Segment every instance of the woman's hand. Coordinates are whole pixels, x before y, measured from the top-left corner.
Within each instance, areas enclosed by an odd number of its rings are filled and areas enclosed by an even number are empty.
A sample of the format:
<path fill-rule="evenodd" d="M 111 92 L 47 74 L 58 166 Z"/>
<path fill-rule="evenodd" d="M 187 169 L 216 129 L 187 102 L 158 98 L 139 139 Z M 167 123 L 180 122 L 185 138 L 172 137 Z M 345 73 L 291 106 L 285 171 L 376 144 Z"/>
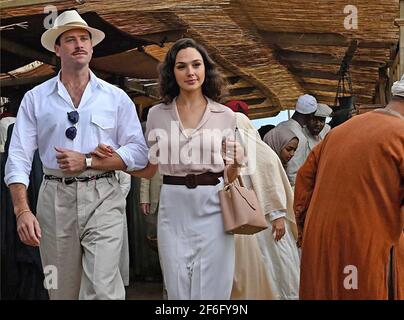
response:
<path fill-rule="evenodd" d="M 240 168 L 244 160 L 244 150 L 242 146 L 236 141 L 231 139 L 226 139 L 228 140 L 223 140 L 222 145 L 222 156 L 227 167 L 227 176 L 230 183 L 234 181 L 239 176 L 240 172 Z"/>
<path fill-rule="evenodd" d="M 279 241 L 284 236 L 285 232 L 285 218 L 283 217 L 276 219 L 273 221 L 272 222 L 272 232 L 274 235 L 276 241 Z"/>
<path fill-rule="evenodd" d="M 244 150 L 240 143 L 230 138 L 227 139 L 222 141 L 222 156 L 226 164 L 233 164 L 231 165 L 236 166 L 240 167 L 244 162 Z"/>
<path fill-rule="evenodd" d="M 103 159 L 104 158 L 112 157 L 112 155 L 114 152 L 113 148 L 111 146 L 103 144 L 99 144 L 95 150 L 91 152 L 91 154 Z"/>

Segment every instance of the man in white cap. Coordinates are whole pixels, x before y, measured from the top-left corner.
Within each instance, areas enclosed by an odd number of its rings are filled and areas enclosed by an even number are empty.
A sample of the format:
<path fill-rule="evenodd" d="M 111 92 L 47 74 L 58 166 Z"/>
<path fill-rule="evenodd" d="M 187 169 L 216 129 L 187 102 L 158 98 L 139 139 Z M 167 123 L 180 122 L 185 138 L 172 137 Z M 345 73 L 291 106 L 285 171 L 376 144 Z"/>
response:
<path fill-rule="evenodd" d="M 77 12 L 73 10 L 64 12 L 56 18 L 53 27 L 44 32 L 41 39 L 42 45 L 61 59 L 61 70 L 58 75 L 26 93 L 20 107 L 12 137 L 5 172 L 5 181 L 11 192 L 17 223 L 17 230 L 22 243 L 33 246 L 39 246 L 45 274 L 45 281 L 51 299 L 125 299 L 125 289 L 118 267 L 122 244 L 125 207 L 125 200 L 120 190 L 119 184 L 112 170 L 131 170 L 144 168 L 147 163 L 147 148 L 133 102 L 123 91 L 96 77 L 89 68 L 94 46 L 103 41 L 104 35 L 102 31 L 89 27 Z M 28 206 L 26 193 L 33 154 L 37 148 L 44 167 L 44 179 L 39 193 L 36 219 Z M 113 145 L 117 152 L 109 159 L 102 159 L 90 153 L 101 142 Z"/>
<path fill-rule="evenodd" d="M 303 129 L 307 124 L 312 115 L 317 111 L 317 100 L 311 95 L 306 94 L 299 97 L 296 104 L 295 111 L 291 118 L 278 124 L 278 126 L 286 126 L 293 131 L 293 133 L 299 138 L 299 143 L 297 148 L 292 159 L 288 163 L 286 171 L 287 176 L 293 188 L 295 184 L 295 179 L 297 172 L 300 167 L 304 162 L 307 156 L 306 151 L 307 140 L 304 134 Z M 265 135 L 263 141 L 266 142 Z"/>
<path fill-rule="evenodd" d="M 310 152 L 326 135 L 330 131 L 331 127 L 325 123 L 327 117 L 331 116 L 332 110 L 328 105 L 322 103 L 318 103 L 318 107 L 316 112 L 312 116 L 309 120 L 307 124 L 303 129 L 305 135 L 307 140 L 306 149 L 306 157 Z"/>
<path fill-rule="evenodd" d="M 404 93 L 404 77 L 392 87 L 393 98 L 386 107 L 354 117 L 342 125 L 332 129 L 320 144 L 316 146 L 298 172 L 295 189 L 294 207 L 302 251 L 300 289 L 300 299 L 369 299 L 373 300 L 388 299 L 404 299 Z"/>

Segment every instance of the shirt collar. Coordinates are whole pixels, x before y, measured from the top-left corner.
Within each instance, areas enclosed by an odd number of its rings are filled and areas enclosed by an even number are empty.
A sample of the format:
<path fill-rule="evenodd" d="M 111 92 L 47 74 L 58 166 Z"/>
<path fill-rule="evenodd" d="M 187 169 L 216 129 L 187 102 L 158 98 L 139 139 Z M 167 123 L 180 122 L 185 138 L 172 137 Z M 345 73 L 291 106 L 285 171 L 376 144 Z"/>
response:
<path fill-rule="evenodd" d="M 207 108 L 212 112 L 219 113 L 224 112 L 226 107 L 222 106 L 221 104 L 217 103 L 206 96 L 204 96 L 208 103 L 207 104 Z M 175 97 L 171 103 L 167 104 L 163 104 L 161 105 L 161 109 L 166 110 L 170 110 L 174 108 L 174 104 L 176 100 L 177 97 Z"/>
<path fill-rule="evenodd" d="M 52 78 L 53 79 L 49 80 L 53 82 L 50 85 L 51 87 L 49 91 L 49 95 L 60 89 L 63 84 L 62 83 L 60 78 L 61 74 L 61 71 L 59 71 L 56 77 Z M 103 88 L 104 86 L 101 80 L 90 70 L 89 69 L 90 77 L 90 85 L 93 90 L 99 87 Z"/>

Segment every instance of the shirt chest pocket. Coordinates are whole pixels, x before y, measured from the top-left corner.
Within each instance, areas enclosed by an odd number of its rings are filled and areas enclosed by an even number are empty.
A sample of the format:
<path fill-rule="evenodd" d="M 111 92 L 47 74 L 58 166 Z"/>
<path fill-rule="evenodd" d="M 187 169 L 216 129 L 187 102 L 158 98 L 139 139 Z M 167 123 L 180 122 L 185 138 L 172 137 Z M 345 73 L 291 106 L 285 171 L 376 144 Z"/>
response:
<path fill-rule="evenodd" d="M 100 115 L 94 114 L 91 117 L 91 122 L 98 128 L 104 130 L 110 130 L 115 128 L 115 119 L 112 117 L 108 117 L 104 115 Z"/>
<path fill-rule="evenodd" d="M 115 119 L 112 114 L 110 117 L 106 115 L 92 114 L 91 118 L 91 122 L 93 127 L 93 132 L 95 135 L 99 143 L 107 143 L 113 138 L 116 126 Z"/>

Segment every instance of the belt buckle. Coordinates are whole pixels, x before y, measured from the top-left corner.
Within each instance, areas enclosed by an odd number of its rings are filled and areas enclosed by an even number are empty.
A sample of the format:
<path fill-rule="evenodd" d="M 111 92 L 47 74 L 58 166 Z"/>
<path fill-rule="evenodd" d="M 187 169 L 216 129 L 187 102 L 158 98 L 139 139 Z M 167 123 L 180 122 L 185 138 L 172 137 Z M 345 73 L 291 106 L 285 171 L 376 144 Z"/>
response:
<path fill-rule="evenodd" d="M 193 189 L 197 187 L 197 178 L 195 174 L 189 174 L 185 176 L 185 184 L 189 189 Z"/>
<path fill-rule="evenodd" d="M 62 181 L 65 185 L 69 185 L 77 181 L 76 177 L 64 177 L 63 179 L 62 177 Z"/>

